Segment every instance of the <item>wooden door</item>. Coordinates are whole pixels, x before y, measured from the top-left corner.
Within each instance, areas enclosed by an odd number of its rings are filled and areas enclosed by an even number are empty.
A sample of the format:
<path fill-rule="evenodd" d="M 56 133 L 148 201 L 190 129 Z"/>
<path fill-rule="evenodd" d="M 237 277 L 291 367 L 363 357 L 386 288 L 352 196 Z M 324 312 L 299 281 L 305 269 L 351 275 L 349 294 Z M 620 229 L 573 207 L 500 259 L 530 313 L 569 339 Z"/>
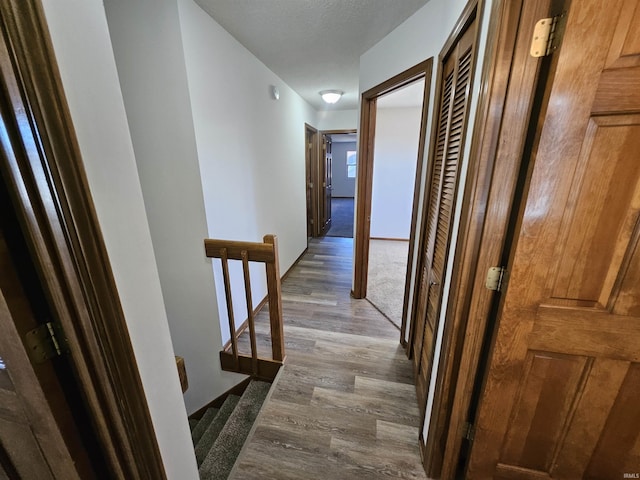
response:
<path fill-rule="evenodd" d="M 332 165 L 331 138 L 327 135 L 323 135 L 322 137 L 323 141 L 321 167 L 320 177 L 322 182 L 321 215 L 321 234 L 323 235 L 327 233 L 331 226 L 331 206 L 332 184 Z"/>
<path fill-rule="evenodd" d="M 412 342 L 414 369 L 418 401 L 421 406 L 425 406 L 433 360 L 435 335 L 440 311 L 444 278 L 450 241 L 450 233 L 455 205 L 469 97 L 469 89 L 472 73 L 476 24 L 475 18 L 471 20 L 443 59 L 441 94 L 437 119 L 437 128 L 435 140 L 435 151 L 431 173 L 425 232 L 422 237 L 420 272 L 418 288 L 418 300 L 413 323 L 414 331 Z"/>
<path fill-rule="evenodd" d="M 17 479 L 90 478 L 94 477 L 82 448 L 63 393 L 50 363 L 32 365 L 23 342 L 26 332 L 35 327 L 37 322 L 29 300 L 22 288 L 20 280 L 12 262 L 4 235 L 0 228 L 0 332 L 0 451 L 0 478 Z M 72 456 L 70 445 L 74 450 L 77 464 Z"/>
<path fill-rule="evenodd" d="M 498 312 L 496 332 L 481 400 L 467 478 L 574 479 L 636 478 L 640 471 L 640 189 L 640 2 L 636 0 L 582 0 L 571 2 L 560 52 L 556 53 L 539 118 L 531 119 L 535 130 L 531 150 L 529 171 L 510 253 L 508 286 Z"/>
<path fill-rule="evenodd" d="M 316 236 L 316 232 L 314 230 L 314 204 L 314 190 L 313 171 L 314 159 L 317 158 L 315 153 L 316 147 L 316 138 L 317 132 L 308 126 L 307 125 L 305 133 L 305 162 L 306 194 L 307 228 L 307 236 L 308 238 Z"/>

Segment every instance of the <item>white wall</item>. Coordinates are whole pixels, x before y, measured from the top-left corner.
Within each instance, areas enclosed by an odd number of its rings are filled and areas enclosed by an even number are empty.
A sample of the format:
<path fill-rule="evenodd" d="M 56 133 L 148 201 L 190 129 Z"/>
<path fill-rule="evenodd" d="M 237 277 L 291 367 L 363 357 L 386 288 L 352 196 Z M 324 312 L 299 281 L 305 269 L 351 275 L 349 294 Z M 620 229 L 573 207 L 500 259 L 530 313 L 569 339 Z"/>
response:
<path fill-rule="evenodd" d="M 103 7 L 101 0 L 43 0 L 43 4 L 54 48 L 94 202 L 122 304 L 139 370 L 168 479 L 197 479 L 198 475 L 183 402 L 177 375 L 165 309 L 130 136 Z"/>
<path fill-rule="evenodd" d="M 429 106 L 433 109 L 437 71 L 437 60 L 444 43 L 466 5 L 466 0 L 430 0 L 427 4 L 362 56 L 360 60 L 360 91 L 364 91 L 416 64 L 430 57 L 434 57 L 434 67 Z M 480 37 L 477 50 L 476 75 L 471 91 L 471 101 L 468 126 L 468 139 L 466 143 L 460 173 L 459 193 L 452 230 L 452 240 L 449 253 L 451 259 L 455 250 L 463 195 L 471 143 L 470 138 L 473 129 L 480 86 L 480 82 L 492 0 L 484 0 L 480 20 Z M 435 358 L 431 378 L 435 379 L 438 369 L 443 327 L 446 310 L 442 309 L 436 340 Z M 423 434 L 426 442 L 435 386 L 435 382 L 431 382 L 428 396 L 425 422 L 423 426 Z M 449 295 L 452 269 L 451 263 L 445 274 L 443 288 L 444 306 Z M 428 169 L 424 167 L 420 196 L 424 196 L 425 177 Z M 412 296 L 415 282 L 415 257 L 412 267 Z M 427 132 L 431 132 L 432 114 L 428 117 Z M 424 155 L 425 163 L 428 158 L 429 144 Z M 410 327 L 407 321 L 406 339 Z"/>
<path fill-rule="evenodd" d="M 358 123 L 358 118 L 359 110 L 325 110 L 317 112 L 317 128 L 320 130 L 356 130 Z"/>
<path fill-rule="evenodd" d="M 356 151 L 356 142 L 332 142 L 331 153 L 332 151 L 332 197 L 349 197 L 353 198 L 355 194 L 355 178 L 349 178 L 347 175 L 347 151 Z"/>
<path fill-rule="evenodd" d="M 417 106 L 407 108 L 377 108 L 374 150 L 374 162 L 370 233 L 370 237 L 401 239 L 409 240 L 411 220 L 422 109 Z"/>
<path fill-rule="evenodd" d="M 242 377 L 221 371 L 218 354 L 223 342 L 220 332 L 214 281 L 209 260 L 204 255 L 203 241 L 208 235 L 208 231 L 181 34 L 177 0 L 105 0 L 105 7 L 147 212 L 175 353 L 184 357 L 190 386 L 184 397 L 188 412 L 192 413 L 218 396 L 240 381 Z"/>
<path fill-rule="evenodd" d="M 264 234 L 271 233 L 278 235 L 281 275 L 287 270 L 306 248 L 305 131 L 305 123 L 316 125 L 316 111 L 191 0 L 179 0 L 179 6 L 187 73 L 202 180 L 200 189 L 204 194 L 209 237 L 238 240 L 261 241 Z M 236 325 L 247 318 L 240 265 L 231 265 Z M 267 294 L 263 265 L 257 265 L 252 270 L 255 280 L 252 285 L 254 306 Z M 220 306 L 224 341 L 229 338 L 225 304 Z M 216 260 L 216 277 L 219 288 L 218 298 L 224 298 L 220 269 Z M 279 87 L 280 99 L 275 101 L 270 94 L 270 85 Z"/>

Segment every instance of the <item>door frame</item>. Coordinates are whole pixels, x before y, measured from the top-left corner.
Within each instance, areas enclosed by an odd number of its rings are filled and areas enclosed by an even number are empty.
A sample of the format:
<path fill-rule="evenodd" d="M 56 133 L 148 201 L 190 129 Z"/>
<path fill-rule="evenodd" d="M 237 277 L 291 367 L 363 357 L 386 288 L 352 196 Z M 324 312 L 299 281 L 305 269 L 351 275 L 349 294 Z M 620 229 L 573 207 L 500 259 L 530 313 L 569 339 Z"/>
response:
<path fill-rule="evenodd" d="M 458 260 L 457 253 L 460 243 L 464 243 L 466 236 L 464 225 L 464 211 L 466 207 L 466 198 L 462 200 L 462 213 L 460 226 L 457 233 L 453 229 L 456 206 L 461 200 L 458 196 L 460 182 L 466 179 L 465 187 L 476 180 L 475 159 L 472 133 L 467 127 L 470 121 L 470 113 L 466 111 L 463 126 L 463 134 L 460 140 L 460 151 L 458 175 L 454 189 L 450 231 L 447 239 L 444 259 L 443 280 L 451 267 L 455 271 L 451 281 L 448 299 L 443 297 L 443 291 L 441 286 L 435 321 L 432 343 L 429 347 L 433 350 L 432 364 L 427 376 L 427 389 L 433 381 L 441 388 L 435 390 L 429 421 L 429 429 L 426 439 L 421 430 L 419 437 L 423 465 L 428 476 L 435 478 L 439 477 L 443 453 L 438 440 L 446 431 L 446 423 L 432 424 L 433 417 L 439 420 L 449 410 L 439 410 L 448 406 L 444 399 L 450 386 L 440 374 L 444 354 L 450 353 L 444 344 L 436 351 L 439 326 L 442 322 L 445 330 L 450 322 L 448 317 L 450 298 L 455 297 L 456 287 L 455 266 Z M 415 355 L 422 356 L 422 352 L 414 352 L 414 340 L 416 335 L 424 336 L 424 332 L 416 332 L 420 292 L 424 263 L 423 252 L 428 241 L 429 225 L 429 206 L 431 199 L 431 181 L 436 154 L 440 125 L 439 121 L 442 98 L 442 89 L 445 75 L 444 68 L 448 59 L 469 27 L 476 22 L 471 61 L 471 67 L 467 105 L 471 105 L 473 101 L 473 94 L 471 90 L 477 77 L 477 64 L 484 6 L 484 0 L 469 0 L 462 11 L 438 55 L 438 59 L 432 120 L 428 158 L 428 168 L 422 200 L 423 205 L 418 246 L 418 257 L 416 261 L 416 276 L 412 300 L 412 307 L 409 317 L 411 324 L 406 348 L 408 357 L 416 360 Z M 465 145 L 472 142 L 467 171 L 463 171 Z M 422 421 L 426 421 L 427 403 L 419 405 Z M 449 249 L 455 234 L 457 238 L 456 252 L 452 255 Z M 432 368 L 439 353 L 439 368 L 435 376 Z M 481 97 L 475 115 L 481 110 Z M 447 315 L 444 319 L 439 318 L 444 310 Z M 418 377 L 420 368 L 413 373 Z M 425 348 L 424 339 L 419 342 Z M 425 328 L 428 320 L 425 313 Z M 419 368 L 421 359 L 417 359 Z M 429 395 L 427 391 L 426 397 L 428 402 Z"/>
<path fill-rule="evenodd" d="M 321 185 L 324 180 L 325 159 L 321 154 L 323 150 L 322 146 L 325 142 L 324 141 L 325 135 L 344 134 L 357 134 L 357 129 L 336 129 L 332 130 L 322 130 L 318 132 L 318 142 L 317 178 L 317 185 Z M 324 190 L 319 188 L 318 189 L 317 195 L 318 209 L 320 202 L 325 202 L 324 195 Z M 317 236 L 323 236 L 327 232 L 323 232 L 319 226 Z M 354 235 L 355 233 L 355 227 L 354 229 Z"/>
<path fill-rule="evenodd" d="M 439 367 L 437 372 L 434 398 L 426 444 L 423 451 L 424 465 L 428 475 L 446 479 L 456 479 L 462 454 L 471 446 L 463 437 L 474 415 L 479 393 L 478 388 L 484 375 L 483 362 L 487 355 L 488 340 L 493 336 L 492 317 L 501 294 L 485 289 L 485 281 L 488 268 L 502 265 L 504 250 L 509 241 L 508 228 L 520 189 L 519 178 L 528 137 L 530 119 L 536 107 L 536 100 L 549 66 L 549 58 L 536 59 L 529 55 L 529 47 L 536 21 L 549 15 L 548 4 L 554 1 L 528 2 L 521 0 L 494 0 L 492 5 L 478 107 L 471 142 L 471 152 L 454 261 Z M 437 438 L 445 438 L 441 464 L 435 455 Z"/>
<path fill-rule="evenodd" d="M 318 199 L 318 183 L 317 179 L 318 161 L 319 150 L 318 143 L 319 134 L 317 129 L 306 123 L 305 124 L 305 180 L 306 198 L 308 203 L 307 208 L 307 225 L 311 224 L 311 237 L 318 237 L 319 212 Z M 311 147 L 307 143 L 309 134 L 311 137 Z"/>
<path fill-rule="evenodd" d="M 400 339 L 401 345 L 406 346 L 405 336 L 406 322 L 410 288 L 412 283 L 411 276 L 415 253 L 414 247 L 423 170 L 426 135 L 433 62 L 432 57 L 419 63 L 362 93 L 361 100 L 360 133 L 358 137 L 358 169 L 356 183 L 356 221 L 354 231 L 354 277 L 352 295 L 356 299 L 366 298 L 368 274 L 371 206 L 373 181 L 374 151 L 377 99 L 384 95 L 421 79 L 425 80 L 415 179 L 407 265 Z"/>
<path fill-rule="evenodd" d="M 103 450 L 112 477 L 124 478 L 166 478 L 165 472 L 118 293 L 94 206 L 49 36 L 45 16 L 39 0 L 8 0 L 2 3 L 0 20 L 9 46 L 12 64 L 3 67 L 17 78 L 18 89 L 7 93 L 8 101 L 24 102 L 27 111 L 16 111 L 12 104 L 4 107 L 9 135 L 0 141 L 18 143 L 24 154 L 17 157 L 0 156 L 0 166 L 35 264 L 54 313 L 60 322 L 68 340 L 79 389 L 83 392 L 93 423 L 92 428 Z M 25 145 L 17 123 L 29 125 L 39 144 Z"/>

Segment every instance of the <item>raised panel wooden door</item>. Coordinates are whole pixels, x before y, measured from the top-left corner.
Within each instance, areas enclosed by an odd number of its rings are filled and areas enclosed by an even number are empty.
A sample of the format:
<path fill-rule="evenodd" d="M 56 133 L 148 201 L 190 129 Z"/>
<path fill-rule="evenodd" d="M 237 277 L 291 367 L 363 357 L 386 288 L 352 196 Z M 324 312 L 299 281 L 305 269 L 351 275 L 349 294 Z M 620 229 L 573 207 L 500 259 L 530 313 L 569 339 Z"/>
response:
<path fill-rule="evenodd" d="M 570 7 L 559 56 L 540 118 L 533 121 L 538 125 L 532 160 L 533 164 L 508 268 L 510 276 L 498 319 L 498 326 L 479 412 L 467 478 L 570 479 L 617 479 L 640 474 L 640 219 L 640 2 L 636 0 L 573 0 Z"/>
<path fill-rule="evenodd" d="M 44 364 L 33 368 L 22 342 L 20 328 L 30 328 L 24 324 L 32 320 L 33 314 L 10 260 L 3 234 L 0 229 L 0 418 L 0 478 L 27 479 L 80 478 L 77 468 L 67 447 L 65 439 L 46 398 L 52 400 L 58 396 L 55 391 L 57 387 L 50 365 Z M 46 394 L 39 381 L 38 375 L 48 381 Z"/>
<path fill-rule="evenodd" d="M 443 66 L 440 106 L 437 118 L 436 146 L 431 170 L 430 191 L 427 207 L 426 232 L 422 253 L 418 300 L 414 323 L 413 352 L 414 371 L 416 376 L 416 388 L 419 405 L 425 405 L 434 353 L 434 342 L 441 305 L 442 295 L 441 287 L 444 281 L 456 193 L 468 104 L 476 23 L 474 19 L 452 49 Z"/>

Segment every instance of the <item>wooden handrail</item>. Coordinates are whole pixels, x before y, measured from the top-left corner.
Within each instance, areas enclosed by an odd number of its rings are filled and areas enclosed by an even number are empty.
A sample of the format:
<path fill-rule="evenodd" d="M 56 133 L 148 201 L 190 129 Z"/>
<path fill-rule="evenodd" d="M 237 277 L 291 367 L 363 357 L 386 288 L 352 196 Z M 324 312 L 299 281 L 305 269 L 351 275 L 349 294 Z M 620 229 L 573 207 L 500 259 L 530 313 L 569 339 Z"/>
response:
<path fill-rule="evenodd" d="M 285 357 L 282 309 L 281 286 L 277 240 L 276 235 L 264 235 L 262 243 L 255 242 L 228 241 L 216 239 L 204 239 L 206 257 L 221 259 L 231 340 L 231 354 L 225 351 L 221 351 L 221 361 L 223 369 L 249 374 L 259 377 L 273 378 L 278 367 L 284 361 Z M 249 262 L 265 263 L 266 271 L 272 351 L 272 360 L 258 358 L 249 266 Z M 247 308 L 247 322 L 249 329 L 251 352 L 250 358 L 238 353 L 237 339 L 238 335 L 235 324 L 228 264 L 229 260 L 238 260 L 242 262 L 246 304 Z"/>

